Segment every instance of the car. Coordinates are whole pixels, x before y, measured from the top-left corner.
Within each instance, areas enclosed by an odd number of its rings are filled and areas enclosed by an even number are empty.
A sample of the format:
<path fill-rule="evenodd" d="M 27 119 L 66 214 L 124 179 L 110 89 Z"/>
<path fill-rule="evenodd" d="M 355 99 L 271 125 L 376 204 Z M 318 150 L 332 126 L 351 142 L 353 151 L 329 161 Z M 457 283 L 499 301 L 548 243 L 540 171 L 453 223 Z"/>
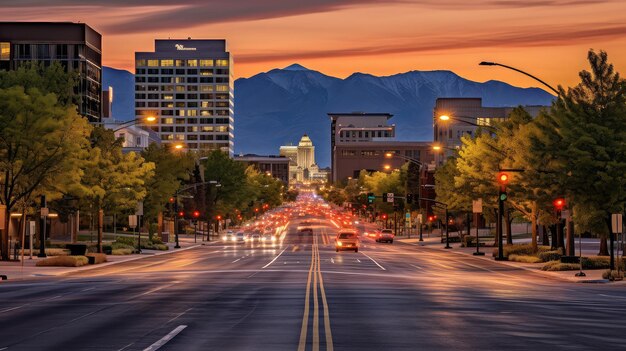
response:
<path fill-rule="evenodd" d="M 358 234 L 354 231 L 341 231 L 337 234 L 336 241 L 336 252 L 344 250 L 353 250 L 356 252 L 358 252 L 360 244 L 360 239 L 359 241 Z"/>
<path fill-rule="evenodd" d="M 235 241 L 238 242 L 244 242 L 246 238 L 246 236 L 244 232 L 237 232 L 235 235 Z"/>
<path fill-rule="evenodd" d="M 222 241 L 225 242 L 230 242 L 234 241 L 234 235 L 231 233 L 227 233 L 222 237 Z"/>
<path fill-rule="evenodd" d="M 390 229 L 382 229 L 376 238 L 376 242 L 384 242 L 393 243 L 393 241 L 395 236 L 392 230 Z"/>
<path fill-rule="evenodd" d="M 257 241 L 257 242 L 261 240 L 261 235 L 257 233 L 253 233 L 250 237 L 250 241 L 254 242 Z"/>
<path fill-rule="evenodd" d="M 264 234 L 261 238 L 261 241 L 265 243 L 268 243 L 276 241 L 276 236 L 268 234 Z"/>

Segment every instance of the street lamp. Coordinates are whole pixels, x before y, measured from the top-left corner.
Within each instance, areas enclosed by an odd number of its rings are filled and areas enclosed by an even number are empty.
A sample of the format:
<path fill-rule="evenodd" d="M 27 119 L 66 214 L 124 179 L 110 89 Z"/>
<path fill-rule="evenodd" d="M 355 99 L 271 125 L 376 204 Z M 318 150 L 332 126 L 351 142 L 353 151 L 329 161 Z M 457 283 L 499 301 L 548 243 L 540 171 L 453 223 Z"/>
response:
<path fill-rule="evenodd" d="M 523 74 L 539 82 L 550 89 L 551 90 L 558 96 L 560 95 L 559 91 L 547 83 L 540 79 L 526 72 L 516 68 L 506 65 L 494 62 L 483 61 L 479 63 L 479 65 L 484 66 L 498 66 L 506 68 Z"/>
<path fill-rule="evenodd" d="M 154 116 L 146 116 L 148 117 L 137 118 L 133 120 L 125 122 L 119 124 L 117 128 L 112 130 L 114 133 L 118 131 L 137 124 L 143 124 L 152 123 L 156 121 L 156 117 Z"/>

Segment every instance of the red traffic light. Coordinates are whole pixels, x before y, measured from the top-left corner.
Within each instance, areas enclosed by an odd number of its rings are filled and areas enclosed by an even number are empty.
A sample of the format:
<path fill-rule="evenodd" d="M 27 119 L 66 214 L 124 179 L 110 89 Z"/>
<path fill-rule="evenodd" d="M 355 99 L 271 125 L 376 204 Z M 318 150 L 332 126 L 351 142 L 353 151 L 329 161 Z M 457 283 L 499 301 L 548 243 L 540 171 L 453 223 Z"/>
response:
<path fill-rule="evenodd" d="M 498 176 L 498 182 L 503 185 L 505 185 L 508 183 L 509 179 L 508 173 L 500 172 Z"/>
<path fill-rule="evenodd" d="M 184 213 L 185 212 L 181 211 L 178 213 L 179 217 L 184 217 Z"/>
<path fill-rule="evenodd" d="M 387 215 L 385 214 L 383 214 L 382 217 L 383 219 L 387 219 Z"/>
<path fill-rule="evenodd" d="M 434 218 L 433 216 L 429 216 L 428 219 L 429 222 L 431 222 L 435 219 Z"/>
<path fill-rule="evenodd" d="M 554 207 L 558 210 L 562 210 L 565 205 L 565 200 L 561 198 L 558 198 L 553 201 L 553 203 Z"/>
<path fill-rule="evenodd" d="M 198 211 L 194 211 L 193 214 L 194 217 L 197 218 L 200 216 L 200 212 Z"/>
<path fill-rule="evenodd" d="M 217 215 L 216 218 L 218 221 L 222 219 L 221 215 Z"/>
<path fill-rule="evenodd" d="M 173 203 L 174 202 L 174 198 L 172 197 L 170 197 L 169 200 L 170 203 Z"/>
<path fill-rule="evenodd" d="M 255 208 L 254 211 L 257 212 L 260 210 L 257 208 Z"/>

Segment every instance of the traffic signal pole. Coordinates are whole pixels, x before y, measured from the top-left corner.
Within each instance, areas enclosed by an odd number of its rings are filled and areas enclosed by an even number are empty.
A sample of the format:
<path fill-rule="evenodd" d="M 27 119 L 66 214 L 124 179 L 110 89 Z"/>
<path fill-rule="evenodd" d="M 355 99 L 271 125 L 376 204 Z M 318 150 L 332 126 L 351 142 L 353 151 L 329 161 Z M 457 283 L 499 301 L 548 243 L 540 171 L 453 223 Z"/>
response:
<path fill-rule="evenodd" d="M 506 260 L 503 254 L 503 228 L 502 224 L 503 220 L 502 221 L 504 209 L 504 201 L 501 195 L 498 200 L 497 226 L 496 230 L 496 234 L 498 242 L 498 255 L 495 260 Z"/>

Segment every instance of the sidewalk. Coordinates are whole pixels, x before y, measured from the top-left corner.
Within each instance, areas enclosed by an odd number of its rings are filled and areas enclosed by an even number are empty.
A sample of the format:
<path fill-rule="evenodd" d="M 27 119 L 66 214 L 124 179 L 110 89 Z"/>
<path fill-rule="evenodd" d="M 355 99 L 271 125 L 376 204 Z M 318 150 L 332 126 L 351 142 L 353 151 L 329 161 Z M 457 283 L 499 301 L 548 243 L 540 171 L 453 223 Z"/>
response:
<path fill-rule="evenodd" d="M 87 265 L 79 267 L 37 267 L 36 264 L 41 259 L 33 255 L 32 261 L 26 254 L 22 266 L 22 262 L 0 262 L 0 275 L 7 275 L 8 281 L 25 280 L 30 280 L 43 277 L 61 276 L 71 272 L 90 270 L 107 266 L 136 260 L 152 256 L 164 255 L 182 251 L 204 245 L 212 244 L 218 241 L 204 242 L 199 241 L 195 244 L 193 235 L 179 235 L 179 244 L 181 248 L 174 249 L 175 243 L 167 243 L 168 251 L 150 250 L 142 250 L 142 254 L 122 255 L 107 255 L 108 262 L 96 265 Z"/>
<path fill-rule="evenodd" d="M 609 281 L 602 278 L 602 273 L 605 269 L 589 270 L 584 270 L 586 277 L 576 277 L 575 274 L 579 271 L 558 271 L 554 272 L 540 270 L 546 263 L 525 263 L 505 261 L 495 261 L 492 254 L 494 247 L 480 247 L 480 251 L 486 254 L 483 256 L 474 256 L 473 253 L 476 252 L 476 247 L 471 247 L 465 248 L 460 246 L 460 243 L 450 243 L 451 249 L 444 249 L 445 243 L 441 243 L 441 238 L 437 235 L 433 235 L 429 238 L 423 235 L 424 241 L 420 242 L 418 237 L 412 235 L 410 240 L 406 237 L 397 237 L 397 241 L 426 248 L 433 250 L 439 250 L 463 256 L 470 256 L 476 259 L 486 260 L 500 264 L 526 270 L 538 274 L 565 281 L 581 283 L 609 283 Z M 583 256 L 596 256 L 597 250 L 583 250 Z M 626 285 L 626 280 L 622 281 L 616 282 L 614 284 Z"/>

